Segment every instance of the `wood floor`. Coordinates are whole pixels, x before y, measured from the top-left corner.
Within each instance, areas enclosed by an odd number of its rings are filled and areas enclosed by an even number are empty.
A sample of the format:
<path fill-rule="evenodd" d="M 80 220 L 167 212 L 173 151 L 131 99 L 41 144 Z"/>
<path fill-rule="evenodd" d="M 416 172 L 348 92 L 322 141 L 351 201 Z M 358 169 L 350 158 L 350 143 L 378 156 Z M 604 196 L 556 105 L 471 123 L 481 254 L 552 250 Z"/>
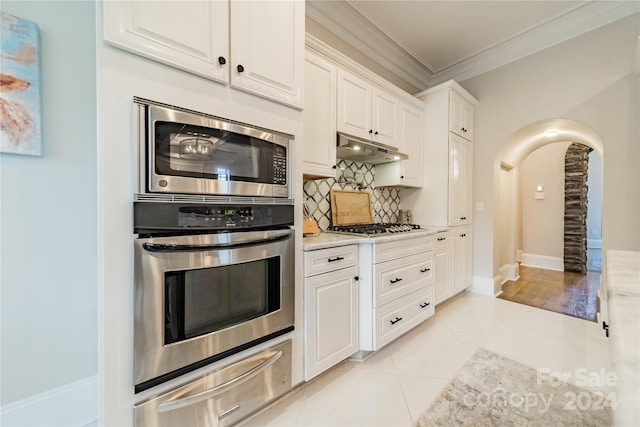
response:
<path fill-rule="evenodd" d="M 499 298 L 588 320 L 596 321 L 597 303 L 597 295 L 600 279 L 600 272 L 588 271 L 586 275 L 574 273 L 520 266 L 520 278 L 516 281 L 506 281 L 502 287 L 503 292 Z"/>

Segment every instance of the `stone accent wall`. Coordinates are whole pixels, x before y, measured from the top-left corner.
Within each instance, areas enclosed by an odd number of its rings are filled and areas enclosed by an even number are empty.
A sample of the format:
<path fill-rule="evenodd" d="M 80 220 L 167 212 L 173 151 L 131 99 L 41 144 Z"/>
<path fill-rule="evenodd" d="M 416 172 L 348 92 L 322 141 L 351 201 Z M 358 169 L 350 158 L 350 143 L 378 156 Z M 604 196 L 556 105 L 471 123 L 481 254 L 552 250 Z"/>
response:
<path fill-rule="evenodd" d="M 586 274 L 587 252 L 587 234 L 586 229 L 587 199 L 588 155 L 592 148 L 574 142 L 567 150 L 565 158 L 565 199 L 564 222 L 564 270 L 582 274 Z"/>

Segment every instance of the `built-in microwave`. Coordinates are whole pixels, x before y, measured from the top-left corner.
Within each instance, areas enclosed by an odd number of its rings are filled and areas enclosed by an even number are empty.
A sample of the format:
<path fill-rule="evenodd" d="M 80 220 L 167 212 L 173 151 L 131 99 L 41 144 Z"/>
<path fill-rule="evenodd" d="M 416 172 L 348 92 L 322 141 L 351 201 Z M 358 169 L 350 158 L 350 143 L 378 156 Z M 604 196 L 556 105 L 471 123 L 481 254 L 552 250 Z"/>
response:
<path fill-rule="evenodd" d="M 291 135 L 173 106 L 136 98 L 135 102 L 139 105 L 141 175 L 140 182 L 142 193 L 201 194 L 205 195 L 291 198 L 291 158 L 290 149 L 294 140 Z"/>

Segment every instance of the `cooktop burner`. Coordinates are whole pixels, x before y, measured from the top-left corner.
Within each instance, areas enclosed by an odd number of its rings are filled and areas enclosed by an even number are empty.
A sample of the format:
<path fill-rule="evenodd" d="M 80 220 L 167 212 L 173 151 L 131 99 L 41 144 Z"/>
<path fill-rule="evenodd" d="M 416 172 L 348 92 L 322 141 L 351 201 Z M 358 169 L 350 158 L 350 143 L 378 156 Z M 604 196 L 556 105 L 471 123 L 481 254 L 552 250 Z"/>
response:
<path fill-rule="evenodd" d="M 366 236 L 378 235 L 385 233 L 397 233 L 408 232 L 420 229 L 420 225 L 414 224 L 388 223 L 377 223 L 375 224 L 361 224 L 338 226 L 330 226 L 326 231 L 337 233 Z"/>

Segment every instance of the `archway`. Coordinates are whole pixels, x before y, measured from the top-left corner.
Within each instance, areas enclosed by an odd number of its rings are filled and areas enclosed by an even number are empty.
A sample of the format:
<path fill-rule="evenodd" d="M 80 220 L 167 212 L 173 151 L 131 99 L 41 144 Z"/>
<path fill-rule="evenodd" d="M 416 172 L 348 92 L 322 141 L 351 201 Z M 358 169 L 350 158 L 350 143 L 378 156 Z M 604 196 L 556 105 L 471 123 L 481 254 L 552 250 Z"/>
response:
<path fill-rule="evenodd" d="M 517 276 L 517 268 L 515 248 L 520 248 L 519 233 L 513 231 L 520 228 L 519 217 L 517 213 L 518 193 L 503 190 L 511 184 L 504 183 L 505 179 L 513 180 L 518 172 L 518 167 L 527 156 L 537 149 L 549 144 L 561 142 L 575 142 L 588 146 L 604 157 L 604 148 L 602 139 L 595 131 L 585 124 L 576 121 L 565 119 L 548 119 L 532 123 L 518 130 L 506 139 L 494 160 L 494 205 L 498 208 L 494 209 L 494 272 L 500 275 L 502 281 Z M 505 221 L 505 212 L 511 212 L 511 221 Z M 498 283 L 494 283 L 496 294 L 500 291 Z"/>

